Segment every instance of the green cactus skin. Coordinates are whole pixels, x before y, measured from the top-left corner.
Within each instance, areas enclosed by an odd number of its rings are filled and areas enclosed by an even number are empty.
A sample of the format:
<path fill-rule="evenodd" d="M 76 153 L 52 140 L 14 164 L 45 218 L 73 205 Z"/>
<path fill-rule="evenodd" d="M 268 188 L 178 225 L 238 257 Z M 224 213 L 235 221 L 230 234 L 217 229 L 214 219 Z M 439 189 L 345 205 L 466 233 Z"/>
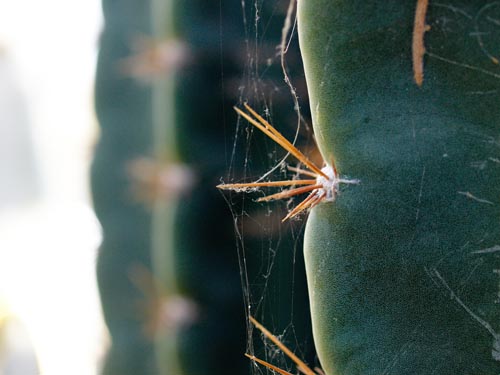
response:
<path fill-rule="evenodd" d="M 103 375 L 154 374 L 154 360 L 152 342 L 144 333 L 145 320 L 138 307 L 147 304 L 143 294 L 131 281 L 129 275 L 132 266 L 139 264 L 150 266 L 150 246 L 151 214 L 143 206 L 132 199 L 127 171 L 127 163 L 147 153 L 151 146 L 151 97 L 149 88 L 123 75 L 118 68 L 119 61 L 131 55 L 130 42 L 138 35 L 146 35 L 149 28 L 148 2 L 103 0 L 105 24 L 101 37 L 96 76 L 95 105 L 100 127 L 100 140 L 96 147 L 91 172 L 92 193 L 95 211 L 103 229 L 103 239 L 97 261 L 97 277 L 105 320 L 111 336 L 111 346 L 102 370 Z"/>
<path fill-rule="evenodd" d="M 494 375 L 500 373 L 499 350 L 500 316 L 499 292 L 500 204 L 500 145 L 499 69 L 488 55 L 489 49 L 498 52 L 498 33 L 491 21 L 500 14 L 498 2 L 453 0 L 447 5 L 430 3 L 426 19 L 431 28 L 425 35 L 426 54 L 423 86 L 418 88 L 413 79 L 411 44 L 416 1 L 299 0 L 298 17 L 300 42 L 309 90 L 314 129 L 319 147 L 326 161 L 334 159 L 341 175 L 362 180 L 360 184 L 344 187 L 334 203 L 321 204 L 310 212 L 305 235 L 305 256 L 315 342 L 321 364 L 327 375 Z M 477 37 L 477 31 L 484 33 L 481 43 Z"/>

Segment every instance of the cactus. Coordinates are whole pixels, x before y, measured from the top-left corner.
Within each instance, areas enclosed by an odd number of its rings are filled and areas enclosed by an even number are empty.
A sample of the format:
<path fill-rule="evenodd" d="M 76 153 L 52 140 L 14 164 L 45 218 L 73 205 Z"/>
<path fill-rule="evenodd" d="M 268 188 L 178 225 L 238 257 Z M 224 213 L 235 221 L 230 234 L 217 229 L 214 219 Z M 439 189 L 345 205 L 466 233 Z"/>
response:
<path fill-rule="evenodd" d="M 298 26 L 316 138 L 325 161 L 334 161 L 340 176 L 360 179 L 360 184 L 342 186 L 335 202 L 320 204 L 311 211 L 306 227 L 304 248 L 315 344 L 322 367 L 327 375 L 428 374 L 451 375 L 499 374 L 500 369 L 500 308 L 498 303 L 499 283 L 500 216 L 499 113 L 498 101 L 500 70 L 494 53 L 498 51 L 498 3 L 459 0 L 436 4 L 420 1 L 417 13 L 416 1 L 298 0 Z"/>
<path fill-rule="evenodd" d="M 138 264 L 150 266 L 150 243 L 151 215 L 145 207 L 132 199 L 126 165 L 136 158 L 147 153 L 151 146 L 151 98 L 149 88 L 123 75 L 119 68 L 121 61 L 131 54 L 130 42 L 137 35 L 145 35 L 149 28 L 149 15 L 143 3 L 134 1 L 115 1 L 103 0 L 105 25 L 101 38 L 96 77 L 95 99 L 96 111 L 100 126 L 100 139 L 95 151 L 91 174 L 94 208 L 103 230 L 103 240 L 97 259 L 97 276 L 105 320 L 110 333 L 111 343 L 102 371 L 104 375 L 150 374 L 155 372 L 152 341 L 144 334 L 145 319 L 138 306 L 146 304 L 145 296 L 133 283 L 129 276 L 131 268 Z"/>

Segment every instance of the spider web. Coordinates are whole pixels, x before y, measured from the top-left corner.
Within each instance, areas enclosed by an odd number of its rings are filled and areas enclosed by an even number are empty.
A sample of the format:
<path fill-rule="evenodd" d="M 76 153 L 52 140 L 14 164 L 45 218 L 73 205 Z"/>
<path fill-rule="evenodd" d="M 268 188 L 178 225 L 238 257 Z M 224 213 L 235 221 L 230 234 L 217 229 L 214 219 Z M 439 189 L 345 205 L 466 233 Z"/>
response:
<path fill-rule="evenodd" d="M 310 329 L 302 252 L 302 237 L 306 217 L 295 221 L 280 223 L 293 204 L 293 200 L 282 202 L 256 203 L 255 199 L 268 193 L 265 189 L 248 193 L 224 193 L 232 215 L 235 235 L 235 246 L 238 256 L 244 304 L 247 317 L 251 314 L 301 358 L 312 367 L 318 364 L 314 351 Z M 239 106 L 247 102 L 314 161 L 314 141 L 310 124 L 308 103 L 295 28 L 296 22 L 294 11 L 295 0 L 241 0 L 241 21 L 244 32 L 244 41 L 241 47 L 244 57 L 244 73 L 238 85 L 235 101 Z M 428 19 L 432 32 L 426 36 L 426 61 L 439 62 L 477 71 L 488 77 L 499 78 L 496 36 L 500 31 L 500 2 L 491 2 L 480 8 L 457 8 L 445 2 L 431 2 Z M 285 168 L 296 163 L 287 153 L 243 120 L 235 120 L 226 127 L 227 141 L 227 174 L 223 180 L 227 183 L 290 179 L 292 174 Z M 247 352 L 292 373 L 296 373 L 295 367 L 285 355 L 247 323 Z M 448 35 L 450 40 L 472 43 L 481 52 L 473 57 L 467 48 L 453 56 L 446 56 L 433 42 L 433 38 L 443 34 Z M 472 95 L 497 95 L 496 85 L 492 83 L 492 88 L 470 93 Z M 252 364 L 252 372 L 256 374 L 273 372 Z"/>
<path fill-rule="evenodd" d="M 310 330 L 302 253 L 302 240 L 305 218 L 281 224 L 282 219 L 293 204 L 292 200 L 285 202 L 256 203 L 254 198 L 267 194 L 263 189 L 250 193 L 224 193 L 233 218 L 235 237 L 235 246 L 238 256 L 246 316 L 252 315 L 272 332 L 311 367 L 317 365 Z M 294 0 L 241 0 L 242 22 L 244 33 L 243 51 L 245 64 L 244 72 L 238 86 L 235 100 L 239 106 L 247 102 L 309 157 L 314 160 L 314 142 L 309 117 L 308 103 L 295 29 Z M 425 36 L 425 61 L 450 67 L 457 66 L 466 70 L 473 70 L 493 79 L 482 91 L 471 91 L 471 95 L 489 96 L 498 94 L 496 79 L 500 78 L 498 48 L 498 36 L 500 32 L 500 2 L 490 2 L 481 7 L 474 6 L 454 7 L 451 1 L 430 3 L 427 21 L 433 30 Z M 228 138 L 226 183 L 290 179 L 291 175 L 286 166 L 295 162 L 287 153 L 243 120 L 234 120 L 235 127 L 226 127 Z M 289 372 L 296 373 L 295 367 L 285 355 L 247 323 L 247 352 Z M 252 373 L 257 374 L 273 372 L 252 364 Z M 444 46 L 433 41 L 445 35 L 452 45 Z M 456 51 L 452 56 L 445 55 L 450 51 Z M 455 49 L 453 42 L 463 47 Z"/>
<path fill-rule="evenodd" d="M 229 192 L 224 193 L 233 218 L 235 237 L 235 246 L 238 256 L 244 305 L 247 318 L 251 315 L 263 324 L 298 356 L 314 366 L 313 348 L 306 283 L 302 252 L 302 238 L 305 221 L 305 215 L 298 220 L 281 223 L 282 219 L 294 204 L 293 200 L 256 203 L 256 198 L 278 190 L 263 190 L 246 193 Z M 309 117 L 308 102 L 295 28 L 295 0 L 241 0 L 241 20 L 244 31 L 244 72 L 237 89 L 237 107 L 248 103 L 308 156 L 314 158 L 315 149 Z M 225 183 L 291 179 L 293 174 L 287 170 L 287 165 L 296 166 L 296 161 L 283 149 L 242 119 L 226 124 L 226 132 L 231 140 L 227 142 L 227 174 L 223 179 Z M 251 324 L 247 322 L 247 347 L 246 352 L 295 374 L 295 365 L 273 344 L 262 336 Z M 254 374 L 272 373 L 272 371 L 249 363 Z"/>

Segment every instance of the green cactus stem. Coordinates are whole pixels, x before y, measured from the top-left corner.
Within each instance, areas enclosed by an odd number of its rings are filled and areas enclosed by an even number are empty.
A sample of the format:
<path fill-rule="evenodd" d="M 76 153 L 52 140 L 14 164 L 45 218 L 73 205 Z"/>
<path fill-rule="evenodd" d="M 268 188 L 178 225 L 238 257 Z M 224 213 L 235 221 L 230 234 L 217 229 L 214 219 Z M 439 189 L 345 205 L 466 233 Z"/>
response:
<path fill-rule="evenodd" d="M 430 3 L 424 17 L 430 28 L 418 28 L 420 35 L 414 36 L 415 22 L 421 20 L 422 14 L 415 17 L 417 1 L 298 0 L 298 25 L 316 139 L 325 161 L 334 160 L 341 177 L 360 179 L 360 184 L 342 187 L 334 203 L 324 203 L 312 209 L 306 228 L 304 247 L 315 343 L 321 364 L 327 375 L 459 375 L 498 374 L 500 370 L 500 311 L 499 296 L 500 242 L 500 125 L 500 70 L 496 61 L 500 37 L 497 20 L 500 15 L 499 2 L 454 0 L 446 3 Z M 425 52 L 415 46 L 415 38 L 422 38 Z M 412 58 L 412 44 L 416 56 L 421 55 L 422 63 Z"/>
<path fill-rule="evenodd" d="M 95 211 L 102 227 L 103 239 L 97 259 L 97 275 L 103 313 L 111 338 L 111 346 L 105 359 L 102 371 L 103 375 L 130 375 L 155 373 L 152 342 L 144 333 L 145 319 L 139 307 L 147 304 L 143 294 L 130 279 L 130 269 L 139 264 L 150 267 L 150 243 L 151 215 L 143 205 L 133 199 L 131 194 L 127 166 L 134 159 L 147 153 L 151 146 L 151 97 L 149 88 L 123 75 L 119 68 L 121 61 L 131 54 L 130 42 L 135 36 L 148 34 L 149 14 L 141 2 L 123 0 L 119 1 L 103 0 L 105 24 L 100 41 L 100 48 L 96 74 L 95 105 L 100 128 L 100 140 L 96 147 L 91 172 L 92 192 Z"/>

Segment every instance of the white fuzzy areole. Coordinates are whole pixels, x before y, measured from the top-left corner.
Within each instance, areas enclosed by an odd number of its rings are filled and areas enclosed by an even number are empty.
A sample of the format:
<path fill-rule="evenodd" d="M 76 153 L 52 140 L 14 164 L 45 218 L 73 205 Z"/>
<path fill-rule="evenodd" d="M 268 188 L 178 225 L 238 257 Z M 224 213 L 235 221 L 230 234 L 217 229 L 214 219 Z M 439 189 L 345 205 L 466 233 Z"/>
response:
<path fill-rule="evenodd" d="M 322 184 L 322 189 L 319 189 L 318 194 L 326 192 L 325 201 L 330 202 L 334 201 L 336 197 L 336 194 L 338 190 L 338 180 L 335 172 L 332 166 L 327 165 L 321 169 L 324 174 L 328 176 L 328 179 L 321 175 L 317 176 L 317 184 Z"/>
<path fill-rule="evenodd" d="M 340 183 L 349 184 L 357 184 L 361 181 L 358 180 L 340 179 L 335 172 L 334 168 L 328 164 L 320 170 L 329 177 L 327 178 L 321 175 L 318 176 L 316 180 L 317 184 L 321 184 L 322 188 L 317 190 L 318 195 L 322 194 L 323 192 L 326 193 L 324 201 L 329 202 L 334 202 L 339 191 L 339 187 Z"/>

